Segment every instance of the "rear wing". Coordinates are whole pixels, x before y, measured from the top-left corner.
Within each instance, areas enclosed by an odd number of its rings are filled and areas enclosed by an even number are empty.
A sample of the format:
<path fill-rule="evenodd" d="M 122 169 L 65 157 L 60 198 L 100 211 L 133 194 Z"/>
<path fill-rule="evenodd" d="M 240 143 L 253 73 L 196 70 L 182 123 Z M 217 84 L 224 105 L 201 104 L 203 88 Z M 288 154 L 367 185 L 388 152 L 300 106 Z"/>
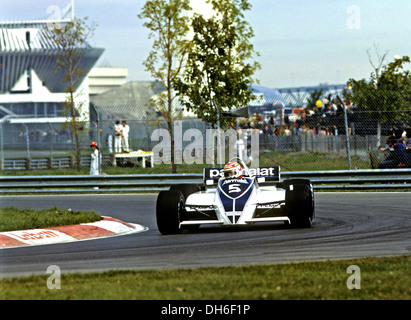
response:
<path fill-rule="evenodd" d="M 268 182 L 266 183 L 280 182 L 280 167 L 266 167 L 248 168 L 250 175 L 256 177 L 258 182 L 261 183 Z M 223 168 L 204 168 L 203 176 L 204 184 L 211 185 L 217 182 L 219 178 L 224 177 L 223 172 Z M 243 177 L 245 172 L 243 169 Z"/>

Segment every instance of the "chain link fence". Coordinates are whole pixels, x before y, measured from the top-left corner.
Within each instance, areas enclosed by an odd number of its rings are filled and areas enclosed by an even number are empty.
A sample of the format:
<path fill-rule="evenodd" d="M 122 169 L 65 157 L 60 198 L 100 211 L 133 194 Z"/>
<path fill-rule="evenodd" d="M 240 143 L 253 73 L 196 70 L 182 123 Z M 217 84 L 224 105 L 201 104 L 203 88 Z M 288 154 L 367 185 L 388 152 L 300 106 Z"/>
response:
<path fill-rule="evenodd" d="M 114 104 L 103 107 L 98 105 L 94 107 L 99 113 L 91 117 L 93 121 L 83 127 L 80 133 L 82 171 L 76 171 L 74 163 L 75 145 L 72 133 L 60 124 L 33 119 L 29 122 L 7 121 L 0 122 L 0 158 L 2 174 L 13 174 L 19 171 L 25 174 L 88 174 L 90 166 L 90 141 L 97 141 L 102 155 L 102 172 L 108 174 L 157 173 L 172 173 L 174 168 L 178 173 L 202 172 L 203 167 L 219 166 L 229 160 L 233 153 L 240 156 L 249 163 L 261 166 L 280 166 L 283 171 L 303 171 L 365 169 L 381 167 L 381 163 L 394 157 L 393 145 L 386 149 L 386 137 L 397 133 L 397 143 L 411 144 L 411 110 L 385 112 L 383 122 L 378 122 L 377 112 L 363 112 L 354 107 L 345 109 L 338 104 L 329 103 L 313 110 L 295 104 L 282 104 L 266 103 L 273 108 L 255 108 L 246 116 L 230 118 L 231 128 L 221 128 L 223 134 L 220 139 L 215 128 L 194 117 L 179 119 L 175 119 L 172 135 L 168 135 L 164 123 L 159 122 L 155 125 L 143 116 L 138 119 L 133 118 L 133 109 L 138 109 L 138 114 L 148 114 L 145 100 L 137 105 L 135 101 L 126 106 L 131 111 L 122 116 L 118 112 L 110 114 L 109 109 L 118 110 Z M 130 129 L 127 139 L 130 149 L 115 153 L 114 127 L 116 120 L 125 120 Z M 410 167 L 411 150 L 405 148 L 405 157 L 397 163 L 392 162 L 391 167 Z M 171 157 L 172 143 L 174 147 L 174 157 Z M 234 141 L 228 133 L 235 133 Z M 171 164 L 173 158 L 176 165 Z"/>

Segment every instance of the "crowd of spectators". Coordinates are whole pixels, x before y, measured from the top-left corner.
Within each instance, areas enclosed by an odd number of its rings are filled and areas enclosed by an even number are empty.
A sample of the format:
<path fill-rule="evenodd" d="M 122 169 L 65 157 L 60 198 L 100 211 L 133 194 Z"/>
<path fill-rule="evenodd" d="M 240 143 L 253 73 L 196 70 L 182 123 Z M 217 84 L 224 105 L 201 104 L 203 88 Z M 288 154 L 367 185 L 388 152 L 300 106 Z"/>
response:
<path fill-rule="evenodd" d="M 58 129 L 54 128 L 44 129 L 47 127 L 39 125 L 41 126 L 35 128 L 28 126 L 18 132 L 17 138 L 17 142 L 21 143 L 26 143 L 28 138 L 28 142 L 35 143 L 73 143 L 73 136 L 68 128 L 64 128 L 62 127 Z M 88 132 L 89 138 L 91 140 L 97 140 L 97 131 L 98 126 L 96 122 L 92 122 L 90 129 Z M 101 129 L 100 130 L 100 134 L 102 134 Z M 81 129 L 83 132 L 84 128 Z"/>
<path fill-rule="evenodd" d="M 54 142 L 52 143 L 61 142 L 71 142 L 71 137 L 69 129 L 62 130 L 58 130 L 54 129 L 50 130 L 45 130 L 37 129 L 35 130 L 30 130 L 27 134 L 27 130 L 20 130 L 18 134 L 18 142 L 26 142 L 28 137 L 29 142 L 41 143 L 45 143 Z"/>
<path fill-rule="evenodd" d="M 316 136 L 332 136 L 345 135 L 344 112 L 344 106 L 345 104 L 348 118 L 358 111 L 356 107 L 352 105 L 348 99 L 344 99 L 343 103 L 341 99 L 332 99 L 329 97 L 323 100 L 324 104 L 319 107 L 317 106 L 311 109 L 304 109 L 298 116 L 293 119 L 287 115 L 282 118 L 277 118 L 272 114 L 264 115 L 256 113 L 251 118 L 241 122 L 239 126 L 242 129 L 258 129 L 263 139 L 263 144 L 273 140 L 268 137 L 281 136 L 292 136 L 309 134 Z M 411 168 L 411 125 L 402 126 L 394 124 L 387 134 L 386 141 L 386 146 L 379 149 L 388 153 L 387 157 L 382 162 L 378 163 L 378 168 Z M 351 122 L 349 121 L 348 133 L 352 134 Z"/>
<path fill-rule="evenodd" d="M 394 168 L 411 168 L 411 126 L 402 127 L 395 125 L 393 125 L 389 132 L 389 134 L 386 138 L 386 146 L 379 150 L 388 152 L 388 155 L 385 160 L 378 164 L 379 169 Z"/>
<path fill-rule="evenodd" d="M 240 126 L 244 129 L 258 129 L 262 135 L 266 135 L 285 136 L 307 134 L 318 135 L 332 135 L 336 136 L 340 134 L 345 134 L 343 107 L 340 100 L 328 98 L 324 100 L 324 104 L 320 107 L 316 106 L 310 109 L 297 109 L 298 114 L 288 114 L 278 117 L 271 113 L 263 114 L 256 113 L 249 119 L 240 122 Z M 346 100 L 347 113 L 352 114 L 355 108 Z"/>

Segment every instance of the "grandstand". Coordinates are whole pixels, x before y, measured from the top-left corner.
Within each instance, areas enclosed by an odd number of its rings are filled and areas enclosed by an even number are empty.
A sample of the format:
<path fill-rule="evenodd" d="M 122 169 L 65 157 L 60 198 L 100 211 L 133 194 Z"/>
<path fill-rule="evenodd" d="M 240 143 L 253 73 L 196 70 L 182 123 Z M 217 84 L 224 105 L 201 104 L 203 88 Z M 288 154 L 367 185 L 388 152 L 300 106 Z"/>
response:
<path fill-rule="evenodd" d="M 62 105 L 67 97 L 65 91 L 66 85 L 63 81 L 64 73 L 61 69 L 56 72 L 56 61 L 58 52 L 56 43 L 51 42 L 45 35 L 44 29 L 46 25 L 52 23 L 56 25 L 69 22 L 75 15 L 71 3 L 63 12 L 59 20 L 39 20 L 4 22 L 0 22 L 0 122 L 17 123 L 61 123 L 66 121 L 62 113 Z M 89 108 L 89 89 L 87 77 L 88 73 L 103 53 L 104 49 L 91 47 L 88 43 L 82 49 L 84 53 L 79 67 L 83 70 L 84 75 L 78 79 L 75 104 L 79 107 Z M 78 112 L 82 114 L 83 109 Z"/>

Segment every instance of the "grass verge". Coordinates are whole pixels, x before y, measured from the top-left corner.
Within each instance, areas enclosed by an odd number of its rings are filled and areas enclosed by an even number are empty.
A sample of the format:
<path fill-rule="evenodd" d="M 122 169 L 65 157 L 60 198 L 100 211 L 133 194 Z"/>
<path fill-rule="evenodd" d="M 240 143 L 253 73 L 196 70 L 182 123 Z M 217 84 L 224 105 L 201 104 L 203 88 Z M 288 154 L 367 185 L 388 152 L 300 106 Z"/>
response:
<path fill-rule="evenodd" d="M 62 300 L 75 299 L 105 299 L 128 300 L 137 299 L 170 300 L 263 300 L 284 299 L 325 300 L 332 299 L 345 300 L 352 299 L 357 300 L 370 299 L 409 300 L 411 296 L 411 255 L 395 257 L 352 259 L 348 260 L 281 264 L 254 266 L 208 268 L 173 270 L 117 271 L 81 274 L 64 274 L 63 270 L 60 281 L 60 289 L 48 289 L 47 282 L 51 276 L 45 272 L 45 276 L 34 276 L 1 280 L 1 299 L 58 299 Z M 352 271 L 347 273 L 347 268 L 352 265 L 360 267 L 360 289 L 348 289 L 347 282 L 352 283 L 349 277 L 354 275 Z"/>
<path fill-rule="evenodd" d="M 0 232 L 32 229 L 52 227 L 92 222 L 101 220 L 103 218 L 93 211 L 75 211 L 68 209 L 62 209 L 55 207 L 48 209 L 37 210 L 29 209 L 20 209 L 13 207 L 9 207 L 5 208 L 0 208 Z"/>

